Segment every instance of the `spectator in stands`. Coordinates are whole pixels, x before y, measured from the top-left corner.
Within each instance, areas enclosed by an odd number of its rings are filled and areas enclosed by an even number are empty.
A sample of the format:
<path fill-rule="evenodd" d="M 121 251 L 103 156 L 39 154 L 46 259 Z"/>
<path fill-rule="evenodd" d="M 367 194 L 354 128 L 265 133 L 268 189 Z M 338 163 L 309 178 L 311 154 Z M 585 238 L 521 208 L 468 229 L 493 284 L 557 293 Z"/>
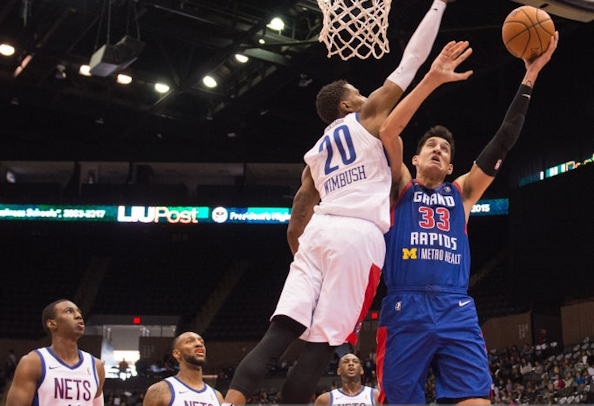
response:
<path fill-rule="evenodd" d="M 359 359 L 355 354 L 349 353 L 340 358 L 338 365 L 337 372 L 341 379 L 341 387 L 322 394 L 315 400 L 314 405 L 343 405 L 347 404 L 352 405 L 374 405 L 378 403 L 379 390 L 366 386 L 362 386 L 362 378 L 364 375 L 364 370 Z"/>
<path fill-rule="evenodd" d="M 535 360 L 534 367 L 534 373 L 540 378 L 544 371 L 543 367 L 540 361 L 539 360 Z"/>
<path fill-rule="evenodd" d="M 558 374 L 555 374 L 553 378 L 553 382 L 556 389 L 561 389 L 565 388 L 565 382 L 563 378 Z"/>
<path fill-rule="evenodd" d="M 526 358 L 522 357 L 521 359 L 520 366 L 520 372 L 524 377 L 531 373 L 533 369 L 532 366 L 532 365 Z"/>
<path fill-rule="evenodd" d="M 221 393 L 208 385 L 203 379 L 202 367 L 206 361 L 206 348 L 203 338 L 198 334 L 191 332 L 184 332 L 175 338 L 172 345 L 172 355 L 179 364 L 179 372 L 175 375 L 158 382 L 149 387 L 144 398 L 143 406 L 165 406 L 204 405 L 217 405 L 224 401 Z"/>
<path fill-rule="evenodd" d="M 46 306 L 42 313 L 42 323 L 45 330 L 51 337 L 51 346 L 34 350 L 29 353 L 20 360 L 15 371 L 14 378 L 7 397 L 6 406 L 21 406 L 25 405 L 50 406 L 61 404 L 69 404 L 71 399 L 76 399 L 77 406 L 100 406 L 104 404 L 102 391 L 105 378 L 105 371 L 102 362 L 90 354 L 79 350 L 77 343 L 79 338 L 84 334 L 85 326 L 81 312 L 77 305 L 67 299 L 60 299 Z M 65 390 L 66 382 L 79 382 L 68 386 Z"/>
<path fill-rule="evenodd" d="M 537 338 L 538 344 L 543 344 L 547 342 L 547 331 L 546 329 L 542 329 L 539 331 L 538 340 Z"/>
<path fill-rule="evenodd" d="M 136 371 L 138 376 L 145 377 L 147 376 L 148 368 L 148 364 L 145 358 L 141 358 L 136 361 L 135 365 Z"/>
<path fill-rule="evenodd" d="M 565 375 L 565 380 L 564 378 L 565 383 L 565 387 L 568 388 L 576 386 L 574 377 L 572 372 L 568 370 Z"/>
<path fill-rule="evenodd" d="M 579 389 L 581 389 L 584 385 L 585 387 L 585 379 L 582 373 L 578 371 L 575 376 L 574 383 L 578 388 Z"/>
<path fill-rule="evenodd" d="M 118 366 L 119 371 L 119 375 L 121 379 L 126 379 L 127 377 L 129 365 L 127 361 L 126 361 L 124 357 L 120 362 Z"/>

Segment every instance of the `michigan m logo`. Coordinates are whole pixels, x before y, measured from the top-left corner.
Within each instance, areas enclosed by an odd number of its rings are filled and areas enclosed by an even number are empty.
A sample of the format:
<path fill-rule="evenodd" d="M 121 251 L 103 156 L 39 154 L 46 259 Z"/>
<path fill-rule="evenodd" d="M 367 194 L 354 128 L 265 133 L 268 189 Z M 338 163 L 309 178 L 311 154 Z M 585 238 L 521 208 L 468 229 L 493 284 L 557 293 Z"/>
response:
<path fill-rule="evenodd" d="M 408 248 L 403 248 L 403 255 L 402 259 L 417 259 L 417 248 L 407 249 Z"/>

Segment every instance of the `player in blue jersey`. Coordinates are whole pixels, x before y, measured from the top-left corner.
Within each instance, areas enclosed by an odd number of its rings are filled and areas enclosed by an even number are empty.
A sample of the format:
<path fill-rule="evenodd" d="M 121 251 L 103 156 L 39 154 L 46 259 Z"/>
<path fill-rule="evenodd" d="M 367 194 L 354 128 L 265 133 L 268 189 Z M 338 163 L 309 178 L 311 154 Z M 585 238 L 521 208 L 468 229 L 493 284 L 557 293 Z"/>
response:
<path fill-rule="evenodd" d="M 252 394 L 269 369 L 274 366 L 292 342 L 299 338 L 305 341 L 296 365 L 292 368 L 281 390 L 282 402 L 292 404 L 307 404 L 313 395 L 319 379 L 326 369 L 336 347 L 344 343 L 349 336 L 354 341 L 359 322 L 365 315 L 374 296 L 385 255 L 385 242 L 382 235 L 389 229 L 389 192 L 391 185 L 391 174 L 379 135 L 381 125 L 402 95 L 431 51 L 446 4 L 445 0 L 435 0 L 406 47 L 399 66 L 367 99 L 355 87 L 343 80 L 334 82 L 320 89 L 316 101 L 318 115 L 329 125 L 315 145 L 304 157 L 307 165 L 302 176 L 302 184 L 293 201 L 293 208 L 287 232 L 288 240 L 294 259 L 268 330 L 260 342 L 242 361 L 236 371 L 224 401 L 242 406 Z"/>
<path fill-rule="evenodd" d="M 75 404 L 81 406 L 104 406 L 104 400 L 102 391 L 105 380 L 105 371 L 102 362 L 90 354 L 78 349 L 77 341 L 84 333 L 85 325 L 79 308 L 71 301 L 64 299 L 60 299 L 46 306 L 42 313 L 42 323 L 45 330 L 51 337 L 52 341 L 51 346 L 34 350 L 22 358 L 17 366 L 13 380 L 7 396 L 6 406 L 67 406 Z"/>
<path fill-rule="evenodd" d="M 470 256 L 466 226 L 471 209 L 491 183 L 507 153 L 515 143 L 523 125 L 534 83 L 540 71 L 550 59 L 557 46 L 559 33 L 555 33 L 546 52 L 532 62 L 525 61 L 526 73 L 497 133 L 477 158 L 469 172 L 450 183 L 444 180 L 453 170 L 454 141 L 450 132 L 443 126 L 434 126 L 421 138 L 411 164 L 417 169 L 415 180 L 403 161 L 400 133 L 410 112 L 400 111 L 399 107 L 413 109 L 437 84 L 426 78 L 408 95 L 417 103 L 399 103 L 379 131 L 391 164 L 393 183 L 391 195 L 392 205 L 392 227 L 386 235 L 386 256 L 383 273 L 388 292 L 382 303 L 377 339 L 377 370 L 381 393 L 380 401 L 391 404 L 425 404 L 424 386 L 430 366 L 435 374 L 437 400 L 441 403 L 489 404 L 491 381 L 486 351 L 473 299 L 467 295 L 470 267 Z"/>

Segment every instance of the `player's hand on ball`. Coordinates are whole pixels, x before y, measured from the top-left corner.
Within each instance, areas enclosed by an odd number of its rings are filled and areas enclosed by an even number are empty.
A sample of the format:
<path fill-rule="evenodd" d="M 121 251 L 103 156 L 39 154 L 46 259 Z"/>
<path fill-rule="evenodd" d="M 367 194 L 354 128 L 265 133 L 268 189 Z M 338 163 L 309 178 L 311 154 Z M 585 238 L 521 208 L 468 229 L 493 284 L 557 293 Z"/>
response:
<path fill-rule="evenodd" d="M 541 70 L 550 60 L 558 45 L 559 34 L 557 30 L 551 38 L 549 45 L 546 51 L 534 60 L 524 59 L 525 66 L 527 71 L 535 70 L 537 72 Z"/>

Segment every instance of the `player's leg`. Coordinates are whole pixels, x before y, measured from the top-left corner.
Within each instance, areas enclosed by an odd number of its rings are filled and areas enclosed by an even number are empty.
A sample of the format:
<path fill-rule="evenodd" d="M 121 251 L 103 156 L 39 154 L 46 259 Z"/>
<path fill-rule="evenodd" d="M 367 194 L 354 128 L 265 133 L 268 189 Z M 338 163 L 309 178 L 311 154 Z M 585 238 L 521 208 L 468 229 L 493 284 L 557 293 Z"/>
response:
<path fill-rule="evenodd" d="M 331 346 L 327 343 L 315 343 L 307 342 L 304 346 L 296 363 L 289 373 L 281 391 L 282 404 L 306 404 L 310 403 L 312 396 L 315 392 L 319 378 L 327 371 L 328 365 L 331 360 L 336 347 Z"/>
<path fill-rule="evenodd" d="M 382 232 L 371 222 L 359 219 L 334 216 L 328 216 L 326 232 L 319 235 L 318 241 L 323 250 L 320 257 L 323 278 L 319 298 L 313 312 L 310 330 L 302 337 L 309 342 L 327 342 L 334 347 L 344 343 L 357 327 L 358 321 L 363 319 L 375 294 L 385 256 L 385 243 Z"/>
<path fill-rule="evenodd" d="M 322 277 L 318 269 L 317 260 L 320 248 L 315 243 L 316 234 L 325 227 L 314 216 L 300 239 L 300 249 L 296 254 L 281 294 L 268 331 L 258 345 L 243 359 L 235 373 L 228 392 L 225 397 L 225 403 L 232 403 L 236 405 L 243 405 L 262 380 L 269 369 L 277 364 L 279 359 L 291 343 L 306 332 L 311 324 L 311 317 L 321 289 Z"/>
<path fill-rule="evenodd" d="M 442 307 L 443 312 L 438 329 L 438 360 L 433 367 L 436 380 L 436 395 L 439 403 L 455 404 L 486 404 L 490 403 L 491 385 L 491 379 L 486 348 L 478 322 L 474 301 L 467 295 L 448 295 L 442 297 Z"/>
<path fill-rule="evenodd" d="M 426 303 L 433 297 L 420 293 L 392 293 L 383 299 L 378 331 L 376 336 L 378 341 L 376 367 L 380 389 L 380 401 L 384 404 L 425 404 L 425 384 L 429 368 L 435 352 L 436 340 L 433 318 Z"/>
<path fill-rule="evenodd" d="M 299 337 L 305 330 L 305 326 L 300 324 L 286 316 L 276 316 L 272 321 L 268 330 L 262 339 L 258 344 L 241 362 L 236 370 L 228 391 L 225 397 L 225 402 L 232 403 L 236 405 L 243 405 L 252 394 L 264 377 L 268 370 L 277 364 L 279 359 L 293 341 Z"/>

